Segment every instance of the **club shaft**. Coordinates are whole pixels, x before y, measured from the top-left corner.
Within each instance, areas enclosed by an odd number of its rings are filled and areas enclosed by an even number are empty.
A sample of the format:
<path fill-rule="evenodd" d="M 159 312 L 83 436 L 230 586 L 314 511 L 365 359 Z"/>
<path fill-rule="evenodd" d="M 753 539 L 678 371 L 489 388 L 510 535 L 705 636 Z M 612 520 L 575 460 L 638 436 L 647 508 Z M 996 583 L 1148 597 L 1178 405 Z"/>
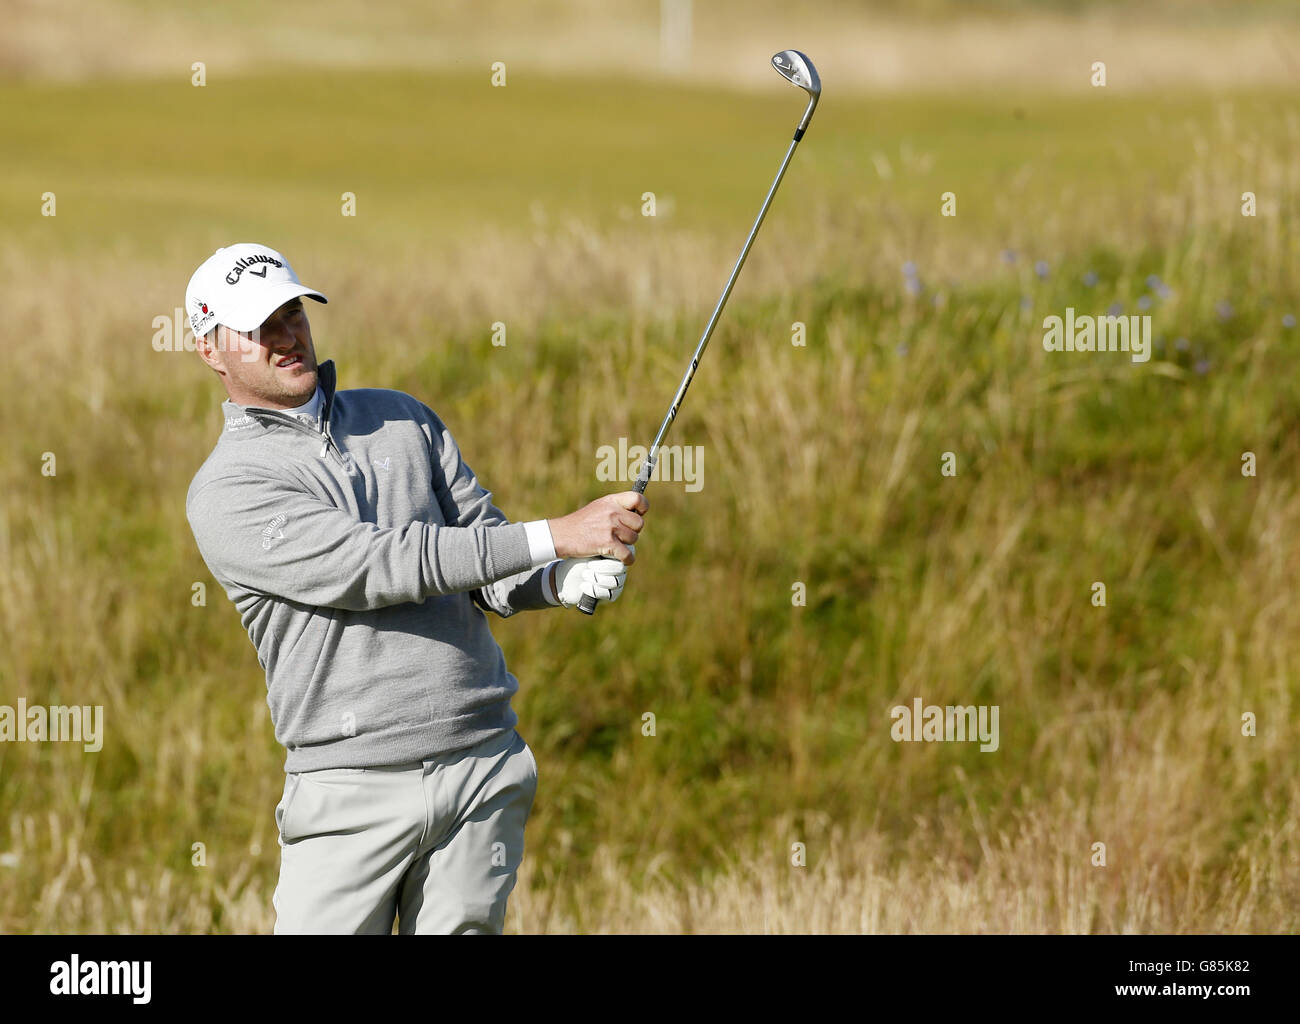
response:
<path fill-rule="evenodd" d="M 633 489 L 640 493 L 644 493 L 657 458 L 657 452 L 669 428 L 676 416 L 723 309 L 745 262 L 758 231 L 764 219 L 803 133 L 802 123 L 787 151 L 775 178 L 750 231 L 744 246 L 694 353 L 689 366 L 680 384 L 669 411 L 661 425 L 639 474 Z"/>
<path fill-rule="evenodd" d="M 797 146 L 806 132 L 820 97 L 820 80 L 812 63 L 804 54 L 789 49 L 773 57 L 773 65 L 784 77 L 809 93 L 809 101 L 774 180 L 764 200 L 724 289 L 707 324 L 667 414 L 640 468 L 633 490 L 644 493 L 657 462 L 658 450 L 679 409 L 718 321 Z M 580 610 L 589 616 L 595 612 L 597 602 L 593 596 L 584 594 L 579 603 Z"/>

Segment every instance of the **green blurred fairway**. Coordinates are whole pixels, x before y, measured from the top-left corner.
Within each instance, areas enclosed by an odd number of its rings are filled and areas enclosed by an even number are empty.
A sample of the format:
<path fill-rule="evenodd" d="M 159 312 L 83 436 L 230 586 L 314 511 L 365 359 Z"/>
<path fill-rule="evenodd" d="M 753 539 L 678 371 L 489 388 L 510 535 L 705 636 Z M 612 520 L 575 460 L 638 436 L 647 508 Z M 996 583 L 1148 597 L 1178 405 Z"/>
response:
<path fill-rule="evenodd" d="M 186 78 L 68 86 L 0 85 L 0 126 L 9 154 L 0 173 L 0 211 L 14 242 L 41 252 L 93 251 L 108 242 L 140 256 L 237 237 L 291 238 L 325 251 L 377 250 L 394 243 L 445 244 L 487 227 L 528 230 L 539 210 L 553 221 L 577 217 L 599 229 L 637 219 L 645 190 L 672 204 L 645 228 L 667 225 L 742 241 L 803 108 L 802 96 L 776 78 L 763 95 L 604 79 L 513 75 L 505 88 L 491 88 L 487 74 L 450 76 L 365 71 L 240 79 L 194 88 Z M 919 220 L 937 212 L 942 191 L 958 192 L 958 217 L 939 227 L 996 246 L 988 231 L 1023 235 L 1066 194 L 1073 204 L 1111 206 L 1120 190 L 1133 201 L 1172 192 L 1197 156 L 1193 140 L 1213 125 L 1214 108 L 1204 96 L 1093 95 L 1051 98 L 1003 91 L 962 96 L 828 96 L 816 115 L 816 145 L 801 146 L 792 181 L 772 210 L 780 233 L 817 212 L 888 200 Z M 1247 93 L 1218 99 L 1239 125 L 1264 138 L 1277 137 L 1296 110 L 1273 93 Z M 32 217 L 34 197 L 49 189 L 59 196 L 60 219 Z M 342 192 L 357 194 L 358 217 L 340 217 Z M 1020 205 L 1018 219 L 998 206 Z"/>
<path fill-rule="evenodd" d="M 1295 931 L 1298 689 L 1297 339 L 1296 234 L 1300 129 L 1293 97 L 1278 93 L 838 96 L 831 85 L 789 172 L 670 441 L 705 446 L 704 490 L 652 486 L 650 519 L 623 599 L 593 620 L 551 613 L 492 622 L 522 691 L 514 702 L 542 775 L 511 927 L 527 930 Z M 402 387 L 436 408 L 505 512 L 516 520 L 561 514 L 607 490 L 593 475 L 598 445 L 651 436 L 780 158 L 803 101 L 777 80 L 766 93 L 515 73 L 504 90 L 475 75 L 345 71 L 243 76 L 194 90 L 186 80 L 0 85 L 0 305 L 5 311 L 0 518 L 1 698 L 106 705 L 104 751 L 0 744 L 0 930 L 269 931 L 277 857 L 272 813 L 283 781 L 254 650 L 196 552 L 182 511 L 186 485 L 219 431 L 218 384 L 192 354 L 154 352 L 151 321 L 180 304 L 190 271 L 216 245 L 255 239 L 281 248 L 332 303 L 311 313 L 318 354 L 339 360 L 341 385 Z M 1159 345 L 1153 359 L 1043 353 L 1041 319 L 1068 306 L 1094 313 L 1147 296 Z M 933 704 L 1000 704 L 1002 748 L 890 742 L 888 708 L 918 695 Z M 672 203 L 651 221 L 637 212 L 644 190 Z M 1259 190 L 1261 217 L 1239 216 L 1243 190 Z M 791 843 L 808 843 L 808 870 L 790 867 Z M 911 259 L 923 288 L 909 296 L 900 268 Z M 58 218 L 37 216 L 44 191 L 58 194 Z M 510 325 L 504 350 L 487 341 L 494 320 Z M 1089 866 L 1095 841 L 1108 843 L 1109 868 Z M 356 192 L 358 217 L 340 217 L 341 192 Z M 946 190 L 958 194 L 957 218 L 937 215 Z M 1240 735 L 1241 712 L 1258 714 L 1258 737 Z M 808 324 L 808 347 L 790 345 L 792 322 Z M 1089 604 L 1095 580 L 1108 583 L 1107 608 Z M 58 476 L 39 475 L 44 451 L 58 454 Z M 598 393 L 611 380 L 627 390 L 615 406 Z M 1240 475 L 1246 450 L 1258 454 L 1259 476 Z M 945 451 L 959 460 L 955 479 L 938 474 Z M 808 584 L 807 607 L 791 607 L 794 582 Z M 191 606 L 193 582 L 207 582 L 207 606 Z M 657 714 L 658 736 L 640 735 L 644 712 Z"/>

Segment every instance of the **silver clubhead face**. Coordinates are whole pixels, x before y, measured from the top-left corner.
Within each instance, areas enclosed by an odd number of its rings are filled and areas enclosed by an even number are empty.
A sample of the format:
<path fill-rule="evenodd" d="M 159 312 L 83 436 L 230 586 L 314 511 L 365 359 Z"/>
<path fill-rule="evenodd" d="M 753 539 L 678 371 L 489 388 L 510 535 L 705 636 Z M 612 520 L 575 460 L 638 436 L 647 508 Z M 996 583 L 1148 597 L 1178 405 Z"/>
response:
<path fill-rule="evenodd" d="M 772 56 L 772 64 L 781 75 L 815 97 L 819 97 L 821 90 L 820 79 L 813 63 L 805 54 L 796 50 L 786 50 Z"/>

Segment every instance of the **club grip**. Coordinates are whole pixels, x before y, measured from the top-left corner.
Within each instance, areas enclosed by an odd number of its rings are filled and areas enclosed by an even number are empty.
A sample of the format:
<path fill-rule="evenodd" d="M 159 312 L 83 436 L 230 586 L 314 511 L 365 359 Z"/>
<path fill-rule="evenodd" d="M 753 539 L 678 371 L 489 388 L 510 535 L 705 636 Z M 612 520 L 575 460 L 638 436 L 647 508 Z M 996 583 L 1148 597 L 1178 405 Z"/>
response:
<path fill-rule="evenodd" d="M 638 493 L 644 494 L 650 475 L 653 470 L 653 463 L 649 459 L 643 464 L 633 488 Z M 589 595 L 584 594 L 581 598 L 578 606 L 580 611 L 589 616 L 594 614 L 597 604 L 597 600 Z M 670 417 L 676 413 L 670 412 Z"/>

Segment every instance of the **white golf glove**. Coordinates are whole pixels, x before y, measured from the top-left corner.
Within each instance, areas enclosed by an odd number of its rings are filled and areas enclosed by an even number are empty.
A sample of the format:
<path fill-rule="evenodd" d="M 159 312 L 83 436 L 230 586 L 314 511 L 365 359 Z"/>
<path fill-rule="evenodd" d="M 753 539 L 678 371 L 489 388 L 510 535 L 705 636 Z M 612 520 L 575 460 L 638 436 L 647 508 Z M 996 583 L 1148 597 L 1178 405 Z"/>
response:
<path fill-rule="evenodd" d="M 560 604 L 567 608 L 576 608 L 584 594 L 591 596 L 599 602 L 617 600 L 624 586 L 627 566 L 617 559 L 598 558 L 563 559 L 556 564 L 554 581 Z"/>

